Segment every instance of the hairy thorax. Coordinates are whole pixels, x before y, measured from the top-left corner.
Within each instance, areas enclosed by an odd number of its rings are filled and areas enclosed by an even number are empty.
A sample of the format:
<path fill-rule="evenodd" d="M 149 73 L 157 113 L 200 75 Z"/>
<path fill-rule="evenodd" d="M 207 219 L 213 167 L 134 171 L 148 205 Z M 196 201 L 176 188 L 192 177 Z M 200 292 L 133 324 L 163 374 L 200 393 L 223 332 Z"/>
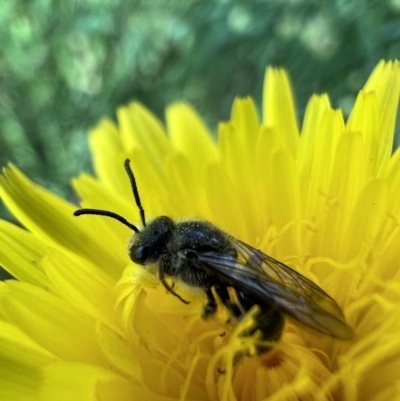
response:
<path fill-rule="evenodd" d="M 202 288 L 208 288 L 217 283 L 217 278 L 204 269 L 199 267 L 196 263 L 196 252 L 204 252 L 211 251 L 220 253 L 236 259 L 237 253 L 230 241 L 229 236 L 211 224 L 205 221 L 188 221 L 177 224 L 168 244 L 167 248 L 170 259 L 170 272 L 167 273 L 173 277 L 178 278 L 189 286 L 198 287 L 200 283 Z"/>

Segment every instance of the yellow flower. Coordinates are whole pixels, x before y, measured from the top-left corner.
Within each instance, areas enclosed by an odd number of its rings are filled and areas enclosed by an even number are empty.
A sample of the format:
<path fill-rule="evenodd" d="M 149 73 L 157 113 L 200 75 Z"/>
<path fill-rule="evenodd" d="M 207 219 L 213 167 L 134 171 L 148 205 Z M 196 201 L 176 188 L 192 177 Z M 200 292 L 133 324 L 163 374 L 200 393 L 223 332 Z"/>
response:
<path fill-rule="evenodd" d="M 27 230 L 0 221 L 0 264 L 18 279 L 0 284 L 0 400 L 8 400 L 268 400 L 394 400 L 400 391 L 400 269 L 400 152 L 392 153 L 394 129 L 400 89 L 400 64 L 380 62 L 360 94 L 347 123 L 339 110 L 333 110 L 326 95 L 310 98 L 300 135 L 288 79 L 282 70 L 267 69 L 261 122 L 252 99 L 235 100 L 230 121 L 219 125 L 217 144 L 196 112 L 186 104 L 175 104 L 166 110 L 167 129 L 145 108 L 135 102 L 118 110 L 118 126 L 108 120 L 102 121 L 90 137 L 97 179 L 84 173 L 73 183 L 84 207 L 111 210 L 140 225 L 140 219 L 123 166 L 124 159 L 130 158 L 148 220 L 161 214 L 177 219 L 193 217 L 206 219 L 234 236 L 298 270 L 330 294 L 341 307 L 356 336 L 350 341 L 342 341 L 300 327 L 296 322 L 287 320 L 282 339 L 271 352 L 252 357 L 236 356 L 254 348 L 258 336 L 240 336 L 253 323 L 255 309 L 238 325 L 227 325 L 227 312 L 221 307 L 216 318 L 205 322 L 199 318 L 205 294 L 193 294 L 178 286 L 177 292 L 192 302 L 187 306 L 165 291 L 152 273 L 129 261 L 125 242 L 134 233 L 114 220 L 96 216 L 73 217 L 76 207 L 30 182 L 15 166 L 8 167 L 0 181 L 0 197 Z"/>

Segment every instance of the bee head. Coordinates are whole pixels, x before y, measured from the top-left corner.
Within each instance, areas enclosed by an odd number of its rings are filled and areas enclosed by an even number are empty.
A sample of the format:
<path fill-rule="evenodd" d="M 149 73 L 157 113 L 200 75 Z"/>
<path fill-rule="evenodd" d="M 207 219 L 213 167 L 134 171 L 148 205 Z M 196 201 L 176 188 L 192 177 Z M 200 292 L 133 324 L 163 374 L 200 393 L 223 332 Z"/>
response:
<path fill-rule="evenodd" d="M 131 260 L 135 263 L 145 265 L 153 263 L 157 261 L 160 255 L 165 249 L 167 243 L 170 238 L 174 225 L 173 219 L 165 216 L 160 216 L 152 221 L 141 231 L 133 236 L 128 245 L 128 252 Z"/>

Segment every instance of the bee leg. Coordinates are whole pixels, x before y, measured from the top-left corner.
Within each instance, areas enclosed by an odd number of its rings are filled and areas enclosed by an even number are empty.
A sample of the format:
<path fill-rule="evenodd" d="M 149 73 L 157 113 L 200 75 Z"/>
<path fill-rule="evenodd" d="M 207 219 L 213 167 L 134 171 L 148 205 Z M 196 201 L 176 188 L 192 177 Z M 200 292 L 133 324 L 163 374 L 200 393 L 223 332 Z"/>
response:
<path fill-rule="evenodd" d="M 229 294 L 227 287 L 223 286 L 215 286 L 215 289 L 221 301 L 225 307 L 226 307 L 236 320 L 241 320 L 241 319 L 244 315 L 244 314 L 240 307 L 234 303 L 232 301 Z"/>
<path fill-rule="evenodd" d="M 158 271 L 158 277 L 161 282 L 168 292 L 172 294 L 178 298 L 179 300 L 185 304 L 189 304 L 190 302 L 183 299 L 180 295 L 176 293 L 166 281 L 164 273 L 168 265 L 168 260 L 167 262 L 164 258 L 160 258 L 159 262 Z"/>
<path fill-rule="evenodd" d="M 256 321 L 256 326 L 248 331 L 247 335 L 253 335 L 257 330 L 261 333 L 260 341 L 278 341 L 281 337 L 284 326 L 284 317 L 277 309 L 274 305 L 267 303 L 262 303 L 241 291 L 236 291 L 239 301 L 243 308 L 247 311 L 257 304 L 260 308 L 259 314 L 255 317 Z M 271 350 L 271 346 L 260 345 L 256 347 L 259 354 L 265 353 Z"/>
<path fill-rule="evenodd" d="M 211 287 L 206 290 L 207 301 L 206 305 L 203 308 L 203 310 L 201 316 L 203 319 L 207 319 L 211 317 L 216 313 L 217 309 L 217 304 L 214 296 L 211 290 Z"/>

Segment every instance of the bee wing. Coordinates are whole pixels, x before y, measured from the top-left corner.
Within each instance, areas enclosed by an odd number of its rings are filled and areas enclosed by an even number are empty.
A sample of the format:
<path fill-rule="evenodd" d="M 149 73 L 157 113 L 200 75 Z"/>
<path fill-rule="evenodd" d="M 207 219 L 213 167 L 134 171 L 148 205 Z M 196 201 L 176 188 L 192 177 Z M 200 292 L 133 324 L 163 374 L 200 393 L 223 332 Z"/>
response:
<path fill-rule="evenodd" d="M 243 257 L 243 262 L 232 257 L 214 252 L 199 253 L 199 260 L 206 269 L 218 275 L 233 286 L 241 289 L 258 298 L 275 304 L 281 312 L 314 329 L 331 336 L 342 339 L 350 339 L 353 335 L 352 329 L 346 324 L 344 316 L 339 306 L 330 296 L 314 283 L 291 268 L 256 249 L 240 241 L 232 240 L 238 252 Z"/>

